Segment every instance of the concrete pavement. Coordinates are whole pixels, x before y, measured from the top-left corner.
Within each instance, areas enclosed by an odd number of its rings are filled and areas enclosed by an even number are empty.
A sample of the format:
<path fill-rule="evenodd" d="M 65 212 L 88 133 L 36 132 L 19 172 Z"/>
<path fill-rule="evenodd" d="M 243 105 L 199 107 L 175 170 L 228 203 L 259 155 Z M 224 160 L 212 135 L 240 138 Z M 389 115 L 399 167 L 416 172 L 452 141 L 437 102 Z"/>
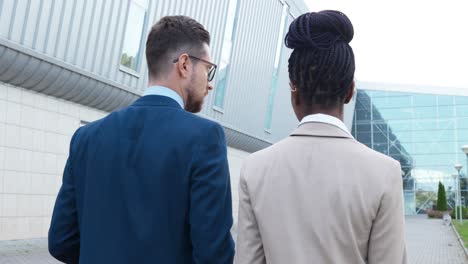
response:
<path fill-rule="evenodd" d="M 410 216 L 406 217 L 406 234 L 408 254 L 410 264 L 468 264 L 468 260 L 451 227 L 442 224 L 442 220 L 436 219 L 429 219 L 425 216 Z M 29 240 L 0 241 L 0 264 L 46 264 L 59 263 L 49 256 L 47 249 L 47 239 L 33 239 Z"/>

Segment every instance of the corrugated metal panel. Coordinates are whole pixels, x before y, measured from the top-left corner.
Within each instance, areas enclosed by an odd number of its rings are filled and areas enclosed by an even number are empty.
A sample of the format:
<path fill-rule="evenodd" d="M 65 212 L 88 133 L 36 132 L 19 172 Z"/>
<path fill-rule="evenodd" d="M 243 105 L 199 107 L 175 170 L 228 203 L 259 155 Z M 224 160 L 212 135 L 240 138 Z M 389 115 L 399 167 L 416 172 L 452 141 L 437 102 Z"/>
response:
<path fill-rule="evenodd" d="M 83 35 L 85 35 L 88 39 L 85 50 L 84 60 L 86 61 L 81 65 L 83 69 L 87 70 L 92 72 L 92 68 L 96 53 L 96 51 L 99 47 L 97 45 L 99 40 L 103 17 L 104 12 L 107 1 L 103 0 L 101 1 L 96 1 L 95 7 L 93 11 L 93 18 L 87 33 Z"/>
<path fill-rule="evenodd" d="M 111 39 L 110 43 L 113 43 L 109 49 L 110 53 L 104 60 L 103 71 L 101 75 L 112 80 L 116 80 L 117 71 L 117 67 L 119 63 L 120 59 L 120 48 L 121 38 L 118 33 L 123 30 L 124 26 L 124 15 L 123 10 L 126 9 L 127 1 L 123 0 L 119 0 L 118 9 L 114 16 L 116 20 L 110 30 L 111 32 Z"/>
<path fill-rule="evenodd" d="M 1 37 L 9 39 L 10 37 L 10 33 L 12 29 L 14 20 L 14 14 L 17 3 L 16 1 L 2 1 L 2 6 L 0 18 L 0 25 L 2 25 L 0 28 L 0 35 Z"/>
<path fill-rule="evenodd" d="M 0 39 L 0 81 L 6 82 L 53 96 L 59 97 L 79 103 L 95 107 L 102 110 L 109 111 L 115 110 L 117 106 L 123 105 L 129 102 L 129 96 L 134 100 L 139 96 L 125 87 L 62 62 L 48 57 L 32 50 L 2 39 Z"/>
<path fill-rule="evenodd" d="M 283 45 L 283 49 L 281 55 L 279 72 L 278 85 L 275 96 L 274 101 L 274 105 L 273 109 L 272 118 L 271 134 L 266 134 L 265 138 L 274 142 L 275 142 L 287 135 L 291 132 L 292 128 L 294 128 L 298 123 L 297 119 L 293 111 L 291 104 L 291 97 L 289 84 L 288 63 L 287 63 L 291 53 L 292 53 L 292 50 L 287 48 Z M 288 16 L 287 25 L 288 25 L 293 21 L 292 17 Z"/>
<path fill-rule="evenodd" d="M 0 0 L 0 79 L 10 83 L 109 111 L 126 105 L 134 100 L 143 91 L 147 84 L 147 66 L 142 52 L 142 63 L 137 74 L 131 74 L 120 69 L 120 55 L 125 34 L 126 23 L 130 0 L 77 0 L 73 1 L 49 0 Z M 292 111 L 289 104 L 287 69 L 287 59 L 283 59 L 279 85 L 273 115 L 272 134 L 265 134 L 264 129 L 268 98 L 271 84 L 278 32 L 280 28 L 282 6 L 279 0 L 238 0 L 238 18 L 231 58 L 231 68 L 226 89 L 224 115 L 212 110 L 214 92 L 205 99 L 205 106 L 201 114 L 224 123 L 226 127 L 253 138 L 262 139 L 264 145 L 285 135 L 289 125 Z M 164 15 L 185 15 L 193 17 L 204 25 L 210 32 L 212 37 L 211 50 L 213 60 L 219 64 L 229 0 L 150 0 L 146 26 L 143 31 L 142 48 L 152 25 Z M 307 11 L 303 2 L 299 0 L 285 0 L 291 7 L 291 13 L 297 15 Z M 10 43 L 15 43 L 30 50 L 23 50 L 9 47 Z M 247 140 L 242 136 L 230 136 L 234 140 Z"/>
<path fill-rule="evenodd" d="M 75 58 L 77 57 L 81 35 L 83 24 L 84 16 L 84 12 L 86 5 L 87 1 L 74 1 L 75 4 L 74 9 L 73 17 L 71 21 L 67 38 L 66 50 L 69 50 L 65 54 L 65 59 L 63 60 L 75 65 Z"/>
<path fill-rule="evenodd" d="M 236 35 L 232 64 L 231 74 L 226 93 L 226 98 L 224 114 L 218 114 L 213 110 L 215 119 L 259 138 L 274 142 L 286 136 L 296 126 L 297 121 L 290 104 L 290 96 L 288 86 L 289 79 L 287 71 L 287 63 L 291 50 L 284 47 L 281 64 L 277 93 L 275 97 L 271 134 L 264 131 L 268 98 L 271 84 L 278 32 L 281 26 L 280 24 L 282 8 L 280 1 L 275 1 L 258 1 L 242 4 L 240 12 L 243 18 L 238 22 L 238 29 L 241 33 Z M 290 7 L 290 14 L 297 16 L 308 11 L 302 1 L 285 1 Z M 295 18 L 288 16 L 288 25 Z"/>
<path fill-rule="evenodd" d="M 38 13 L 37 19 L 32 19 L 27 23 L 32 23 L 34 24 L 34 28 L 33 32 L 30 31 L 27 33 L 28 37 L 32 37 L 32 46 L 30 46 L 34 49 L 36 48 L 37 40 L 40 29 L 40 27 L 43 17 L 42 15 L 44 7 L 44 1 L 39 1 L 35 1 L 36 5 L 39 2 L 39 5 L 37 9 L 37 15 Z M 32 30 L 33 28 L 33 26 L 28 26 L 28 29 Z M 32 6 L 31 9 L 34 9 Z"/>
<path fill-rule="evenodd" d="M 81 18 L 81 22 L 76 26 L 79 26 L 78 32 L 77 47 L 71 64 L 75 65 L 79 67 L 83 67 L 83 65 L 88 47 L 89 38 L 88 31 L 91 26 L 94 19 L 94 13 L 93 11 L 97 2 L 92 0 L 84 0 L 83 8 L 78 12 L 83 12 L 79 15 Z"/>
<path fill-rule="evenodd" d="M 64 1 L 60 1 L 60 5 L 56 5 L 55 10 L 57 11 L 51 21 L 50 34 L 52 35 L 49 35 L 50 39 L 46 40 L 48 43 L 46 47 L 46 53 L 54 58 L 63 59 L 65 52 L 65 48 L 60 46 L 64 46 L 67 42 L 68 32 L 70 24 L 70 19 L 72 14 L 72 10 L 75 5 L 71 2 Z"/>
<path fill-rule="evenodd" d="M 61 52 L 56 56 L 60 59 L 66 61 L 71 58 L 70 54 L 76 53 L 76 50 L 70 49 L 70 44 L 72 40 L 72 36 L 75 37 L 72 33 L 76 34 L 77 30 L 73 30 L 79 28 L 75 24 L 79 25 L 79 19 L 81 18 L 80 13 L 76 11 L 81 9 L 82 1 L 73 1 L 71 9 L 68 9 L 70 13 L 68 14 L 70 18 L 67 18 L 67 14 L 65 14 L 64 28 L 67 30 L 63 31 L 65 39 L 60 43 L 64 46 L 59 46 Z"/>
<path fill-rule="evenodd" d="M 100 15 L 99 22 L 97 29 L 97 35 L 93 50 L 92 61 L 90 66 L 89 71 L 97 73 L 102 71 L 99 66 L 100 64 L 102 67 L 103 53 L 109 48 L 109 44 L 106 40 L 106 37 L 110 29 L 110 21 L 112 17 L 111 13 L 110 13 L 113 6 L 115 2 L 113 1 L 104 1 L 103 8 Z"/>
<path fill-rule="evenodd" d="M 44 40 L 44 53 L 54 58 L 54 54 L 61 36 L 59 35 L 60 25 L 62 25 L 61 17 L 62 18 L 64 17 L 60 14 L 63 10 L 64 5 L 66 5 L 67 1 L 54 0 L 52 4 L 52 9 L 50 15 L 48 27 L 46 38 Z M 45 10 L 47 14 L 48 10 Z"/>
<path fill-rule="evenodd" d="M 76 1 L 63 1 L 62 8 L 59 14 L 60 17 L 57 32 L 57 40 L 54 46 L 53 57 L 58 58 L 56 59 L 64 60 L 65 54 L 68 50 L 69 52 L 68 45 L 68 38 L 70 29 L 71 19 L 75 11 L 76 5 Z"/>
<path fill-rule="evenodd" d="M 290 10 L 290 14 L 294 16 L 292 17 L 295 18 L 302 14 L 310 11 L 309 7 L 306 5 L 304 1 L 300 0 L 282 0 L 284 1 L 291 7 Z"/>
<path fill-rule="evenodd" d="M 54 2 L 53 0 L 42 0 L 41 3 L 42 10 L 41 11 L 45 15 L 42 15 L 38 16 L 38 20 L 34 22 L 37 26 L 35 30 L 36 34 L 33 40 L 33 45 L 32 47 L 33 49 L 43 53 L 44 49 L 45 51 L 45 46 L 47 42 L 47 38 L 49 31 L 49 22 L 52 18 L 52 13 Z"/>
<path fill-rule="evenodd" d="M 15 3 L 13 16 L 14 20 L 9 33 L 9 38 L 19 43 L 21 42 L 21 38 L 23 30 L 25 29 L 24 26 L 27 19 L 26 15 L 29 8 L 29 1 L 24 0 L 22 1 L 16 1 Z"/>
<path fill-rule="evenodd" d="M 220 1 L 216 2 L 217 4 L 216 9 L 219 15 L 220 16 L 212 16 L 213 20 L 207 23 L 206 26 L 211 35 L 211 43 L 210 47 L 211 51 L 211 57 L 214 62 L 219 65 L 221 57 L 221 51 L 223 43 L 224 35 L 225 24 L 228 10 L 229 0 L 224 1 Z M 214 101 L 214 92 L 210 92 L 205 101 L 205 106 L 202 111 L 202 115 L 213 117 L 212 112 L 210 107 Z M 216 84 L 216 80 L 212 80 L 212 84 Z M 239 0 L 237 1 L 243 1 Z"/>
<path fill-rule="evenodd" d="M 121 44 L 125 34 L 125 24 L 129 6 L 129 0 L 114 1 L 110 0 L 93 1 L 88 0 L 63 1 L 59 0 L 6 0 L 2 3 L 0 36 L 38 51 L 91 72 L 105 77 L 141 92 L 147 84 L 146 63 L 142 63 L 137 77 L 121 70 L 119 65 L 121 48 Z M 226 15 L 228 0 L 160 1 L 150 1 L 148 21 L 144 34 L 145 37 L 152 24 L 165 15 L 183 14 L 196 18 L 210 31 L 213 37 L 212 47 L 213 59 L 219 58 Z M 239 5 L 243 6 L 240 17 L 246 26 L 247 31 L 252 31 L 249 25 L 266 26 L 259 31 L 263 36 L 272 33 L 272 22 L 278 19 L 276 15 L 279 9 L 279 0 L 247 1 L 239 0 Z M 212 104 L 211 94 L 206 101 L 208 106 Z M 204 110 L 204 114 L 213 115 L 210 111 Z M 256 54 L 257 58 L 261 58 L 261 54 Z M 245 44 L 256 44 L 253 42 Z M 248 47 L 258 47 L 254 45 Z"/>
<path fill-rule="evenodd" d="M 114 54 L 118 59 L 117 63 L 114 63 L 115 68 L 113 69 L 115 72 L 115 78 L 114 78 L 117 82 L 121 83 L 126 86 L 136 89 L 136 87 L 132 85 L 132 81 L 135 77 L 127 73 L 120 70 L 120 61 L 121 53 L 124 41 L 125 35 L 126 26 L 128 18 L 128 15 L 130 7 L 130 1 L 127 1 L 125 6 L 122 11 L 123 17 L 122 21 L 124 21 L 121 28 L 119 28 L 119 30 L 118 34 L 121 38 L 115 43 L 120 45 L 118 47 L 116 50 L 116 53 Z"/>
<path fill-rule="evenodd" d="M 32 49 L 33 44 L 36 27 L 35 21 L 36 22 L 37 21 L 41 7 L 40 6 L 42 2 L 43 1 L 31 1 L 28 6 L 28 9 L 25 16 L 24 26 L 24 30 L 22 32 L 20 43 L 27 47 L 31 47 Z"/>
<path fill-rule="evenodd" d="M 232 65 L 226 91 L 225 112 L 222 121 L 234 127 L 238 127 L 261 138 L 264 136 L 264 122 L 268 97 L 272 78 L 278 33 L 280 29 L 280 23 L 282 10 L 282 6 L 278 1 L 266 0 L 260 1 L 242 1 L 240 7 L 239 11 L 242 16 L 238 23 L 237 32 L 232 55 Z"/>

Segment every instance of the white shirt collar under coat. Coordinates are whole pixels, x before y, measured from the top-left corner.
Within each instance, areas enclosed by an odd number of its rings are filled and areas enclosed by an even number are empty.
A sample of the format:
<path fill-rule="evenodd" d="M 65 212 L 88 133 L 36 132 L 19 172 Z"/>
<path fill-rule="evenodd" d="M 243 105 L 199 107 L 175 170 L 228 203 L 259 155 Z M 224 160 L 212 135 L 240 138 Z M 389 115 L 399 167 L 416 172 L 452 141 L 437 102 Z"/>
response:
<path fill-rule="evenodd" d="M 329 124 L 333 125 L 339 128 L 348 134 L 352 137 L 352 135 L 349 131 L 345 124 L 339 119 L 333 116 L 324 114 L 313 114 L 311 115 L 305 116 L 301 121 L 299 125 L 299 126 L 305 123 L 313 122 L 317 122 Z"/>

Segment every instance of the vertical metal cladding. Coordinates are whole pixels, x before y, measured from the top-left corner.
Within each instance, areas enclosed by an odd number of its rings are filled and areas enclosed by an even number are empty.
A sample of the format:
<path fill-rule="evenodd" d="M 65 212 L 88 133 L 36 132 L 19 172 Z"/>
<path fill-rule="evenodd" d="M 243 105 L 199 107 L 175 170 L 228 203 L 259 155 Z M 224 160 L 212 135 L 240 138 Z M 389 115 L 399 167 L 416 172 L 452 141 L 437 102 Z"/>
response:
<path fill-rule="evenodd" d="M 280 58 L 280 65 L 279 72 L 278 85 L 275 96 L 274 101 L 272 119 L 272 125 L 271 129 L 272 133 L 267 135 L 267 138 L 272 141 L 275 142 L 279 140 L 283 137 L 291 132 L 291 128 L 296 126 L 298 122 L 291 105 L 289 81 L 288 64 L 288 60 L 292 51 L 284 46 Z M 288 14 L 287 21 L 287 26 L 293 21 L 293 17 Z"/>
<path fill-rule="evenodd" d="M 144 53 L 146 37 L 152 25 L 162 17 L 168 15 L 186 15 L 194 18 L 203 24 L 210 32 L 212 37 L 211 48 L 212 60 L 219 65 L 223 45 L 225 24 L 230 0 L 149 0 L 140 46 L 141 63 L 135 72 L 122 70 L 120 61 L 131 0 L 66 0 L 2 0 L 0 4 L 0 79 L 6 82 L 110 111 L 130 103 L 143 92 L 148 82 L 147 69 Z M 278 33 L 281 21 L 282 5 L 286 2 L 290 7 L 290 12 L 297 15 L 308 11 L 301 0 L 238 0 L 237 23 L 235 29 L 229 75 L 226 86 L 224 113 L 213 111 L 214 95 L 213 91 L 205 100 L 205 105 L 201 114 L 251 136 L 268 141 L 277 139 L 287 134 L 294 121 L 290 121 L 292 112 L 289 108 L 289 102 L 287 70 L 287 52 L 283 52 L 280 78 L 274 106 L 271 134 L 265 133 L 264 129 L 274 64 Z M 20 52 L 23 48 L 28 52 L 22 53 L 6 49 L 10 44 L 21 47 Z M 29 60 L 24 54 L 39 58 Z"/>
<path fill-rule="evenodd" d="M 261 0 L 257 1 L 240 1 L 239 17 L 232 55 L 232 64 L 226 90 L 226 96 L 223 122 L 239 128 L 244 132 L 263 138 L 264 136 L 264 121 L 266 116 L 267 102 L 273 73 L 275 52 L 276 51 L 278 31 L 280 30 L 280 25 L 282 6 L 279 1 Z"/>

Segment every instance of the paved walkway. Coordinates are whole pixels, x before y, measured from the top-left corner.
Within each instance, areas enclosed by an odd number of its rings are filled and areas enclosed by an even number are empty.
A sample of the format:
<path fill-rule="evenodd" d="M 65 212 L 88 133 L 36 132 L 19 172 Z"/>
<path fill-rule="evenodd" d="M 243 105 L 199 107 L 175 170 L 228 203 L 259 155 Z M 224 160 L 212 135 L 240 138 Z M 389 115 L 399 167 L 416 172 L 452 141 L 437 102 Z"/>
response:
<path fill-rule="evenodd" d="M 468 264 L 468 260 L 465 255 L 451 227 L 442 225 L 442 220 L 437 220 L 427 219 L 426 216 L 411 216 L 406 218 L 406 233 L 408 253 L 410 264 Z M 0 264 L 40 264 L 59 263 L 50 257 L 47 252 L 47 243 L 46 239 L 35 239 L 31 240 L 0 241 Z"/>
<path fill-rule="evenodd" d="M 32 239 L 30 240 L 22 240 L 4 241 L 0 241 L 0 264 L 44 264 L 61 263 L 52 258 L 48 253 L 47 246 L 47 239 Z"/>
<path fill-rule="evenodd" d="M 421 215 L 419 216 L 406 216 L 406 235 L 408 255 L 410 264 L 463 264 L 468 263 L 468 261 L 462 248 L 451 226 L 444 226 L 442 220 L 438 219 L 428 219 L 426 215 Z"/>

